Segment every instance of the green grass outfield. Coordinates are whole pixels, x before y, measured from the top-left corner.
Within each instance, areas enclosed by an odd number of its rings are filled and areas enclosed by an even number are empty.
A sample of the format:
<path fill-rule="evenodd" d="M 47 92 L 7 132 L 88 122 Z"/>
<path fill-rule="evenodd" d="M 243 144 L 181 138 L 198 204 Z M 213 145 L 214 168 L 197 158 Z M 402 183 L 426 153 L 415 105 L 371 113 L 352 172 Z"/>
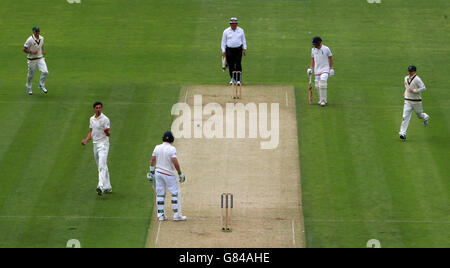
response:
<path fill-rule="evenodd" d="M 153 147 L 160 142 L 161 133 L 171 126 L 170 108 L 177 102 L 180 88 L 185 85 L 223 84 L 228 81 L 220 69 L 220 39 L 230 17 L 237 16 L 247 36 L 248 56 L 243 59 L 244 83 L 266 85 L 277 84 L 294 85 L 296 89 L 304 214 L 307 247 L 364 247 L 369 239 L 379 239 L 382 247 L 448 247 L 450 231 L 449 184 L 449 113 L 450 101 L 449 84 L 450 2 L 446 0 L 383 0 L 381 4 L 368 4 L 366 0 L 255 1 L 172 0 L 168 1 L 120 0 L 82 0 L 82 4 L 69 4 L 65 1 L 2 0 L 0 7 L 0 247 L 64 247 L 69 239 L 79 239 L 82 247 L 144 247 L 153 206 L 152 191 L 145 177 Z M 80 143 L 87 134 L 93 101 L 104 102 L 104 112 L 111 119 L 112 135 L 108 162 L 114 194 L 101 197 L 96 196 L 97 173 L 91 144 L 83 148 Z M 319 34 L 334 53 L 336 76 L 329 80 L 329 106 L 325 108 L 308 104 L 306 71 L 310 59 L 311 37 Z M 432 117 L 426 129 L 413 114 L 406 142 L 400 142 L 398 135 L 402 111 L 403 78 L 409 64 L 417 64 L 418 72 L 428 89 L 424 94 L 424 110 Z M 42 35 L 46 38 L 47 62 L 50 73 L 47 83 L 48 95 L 43 95 L 37 87 L 38 77 L 34 81 L 34 96 L 25 95 L 26 67 L 25 54 L 20 51 L 34 24 L 40 26 Z"/>

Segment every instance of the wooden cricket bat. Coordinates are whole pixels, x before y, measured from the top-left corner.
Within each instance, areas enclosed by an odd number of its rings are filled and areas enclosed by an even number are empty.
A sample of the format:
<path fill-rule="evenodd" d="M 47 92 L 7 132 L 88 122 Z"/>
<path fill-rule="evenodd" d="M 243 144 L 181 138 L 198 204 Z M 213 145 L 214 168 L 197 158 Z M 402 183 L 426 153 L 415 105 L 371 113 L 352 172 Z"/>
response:
<path fill-rule="evenodd" d="M 312 83 L 312 74 L 310 74 L 309 77 L 309 104 L 312 104 L 313 102 L 313 98 Z"/>

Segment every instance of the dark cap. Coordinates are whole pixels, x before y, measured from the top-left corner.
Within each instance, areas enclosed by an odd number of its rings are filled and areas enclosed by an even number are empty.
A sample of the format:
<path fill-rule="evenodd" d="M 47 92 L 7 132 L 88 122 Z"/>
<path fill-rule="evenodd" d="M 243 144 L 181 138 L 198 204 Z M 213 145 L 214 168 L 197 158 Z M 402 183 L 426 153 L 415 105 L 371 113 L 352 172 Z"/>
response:
<path fill-rule="evenodd" d="M 34 26 L 32 29 L 33 32 L 37 32 L 41 30 L 40 29 L 38 26 Z"/>
<path fill-rule="evenodd" d="M 171 143 L 174 142 L 174 137 L 171 131 L 166 131 L 163 136 L 162 139 L 163 142 L 167 142 Z"/>
<path fill-rule="evenodd" d="M 322 39 L 318 36 L 317 36 L 313 38 L 312 42 L 313 46 L 315 44 L 320 44 L 322 41 Z"/>
<path fill-rule="evenodd" d="M 410 65 L 408 68 L 408 70 L 409 72 L 414 71 L 418 70 L 417 69 L 415 65 Z"/>

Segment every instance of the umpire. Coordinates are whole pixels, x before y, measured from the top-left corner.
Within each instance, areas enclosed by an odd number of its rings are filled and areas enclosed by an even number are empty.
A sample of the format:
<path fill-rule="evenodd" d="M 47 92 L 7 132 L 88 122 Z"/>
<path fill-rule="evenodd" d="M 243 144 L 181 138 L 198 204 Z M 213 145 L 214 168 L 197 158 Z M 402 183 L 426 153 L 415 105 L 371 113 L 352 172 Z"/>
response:
<path fill-rule="evenodd" d="M 231 78 L 230 85 L 235 83 L 237 84 L 241 84 L 241 75 L 237 76 L 236 81 L 233 80 L 233 72 L 236 71 L 242 72 L 241 59 L 242 61 L 242 54 L 246 57 L 246 51 L 247 47 L 246 42 L 244 31 L 242 28 L 238 27 L 238 18 L 231 18 L 229 22 L 231 26 L 224 30 L 221 44 L 222 56 L 226 58 L 229 68 L 229 74 Z"/>

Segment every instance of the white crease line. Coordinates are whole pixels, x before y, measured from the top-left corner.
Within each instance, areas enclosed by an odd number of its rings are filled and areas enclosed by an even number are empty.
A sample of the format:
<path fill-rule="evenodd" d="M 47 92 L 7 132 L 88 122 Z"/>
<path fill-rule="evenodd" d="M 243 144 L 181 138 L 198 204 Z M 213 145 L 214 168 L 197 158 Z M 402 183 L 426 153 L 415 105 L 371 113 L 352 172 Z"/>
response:
<path fill-rule="evenodd" d="M 296 243 L 295 238 L 295 230 L 294 219 L 292 219 L 292 230 L 293 238 L 292 236 L 293 240 L 293 245 L 297 244 Z"/>
<path fill-rule="evenodd" d="M 354 219 L 356 220 L 348 219 L 339 220 L 323 219 L 305 219 L 305 222 L 326 223 L 399 223 L 430 224 L 450 224 L 450 222 L 446 221 L 442 221 L 422 220 L 360 220 Z"/>
<path fill-rule="evenodd" d="M 286 106 L 288 106 L 288 94 L 286 90 L 285 94 L 286 98 Z"/>
<path fill-rule="evenodd" d="M 76 219 L 108 219 L 127 220 L 133 220 L 133 219 L 137 220 L 144 219 L 149 219 L 146 217 L 117 217 L 97 216 L 30 216 L 10 215 L 11 216 L 5 215 L 0 215 L 0 219 L 4 218 L 5 219 L 10 218 L 14 219 L 15 218 L 19 219 L 34 218 L 45 218 L 49 219 L 54 218 Z"/>
<path fill-rule="evenodd" d="M 160 231 L 161 221 L 159 221 L 158 229 L 157 232 L 155 240 L 155 247 L 156 247 L 158 240 Z"/>

